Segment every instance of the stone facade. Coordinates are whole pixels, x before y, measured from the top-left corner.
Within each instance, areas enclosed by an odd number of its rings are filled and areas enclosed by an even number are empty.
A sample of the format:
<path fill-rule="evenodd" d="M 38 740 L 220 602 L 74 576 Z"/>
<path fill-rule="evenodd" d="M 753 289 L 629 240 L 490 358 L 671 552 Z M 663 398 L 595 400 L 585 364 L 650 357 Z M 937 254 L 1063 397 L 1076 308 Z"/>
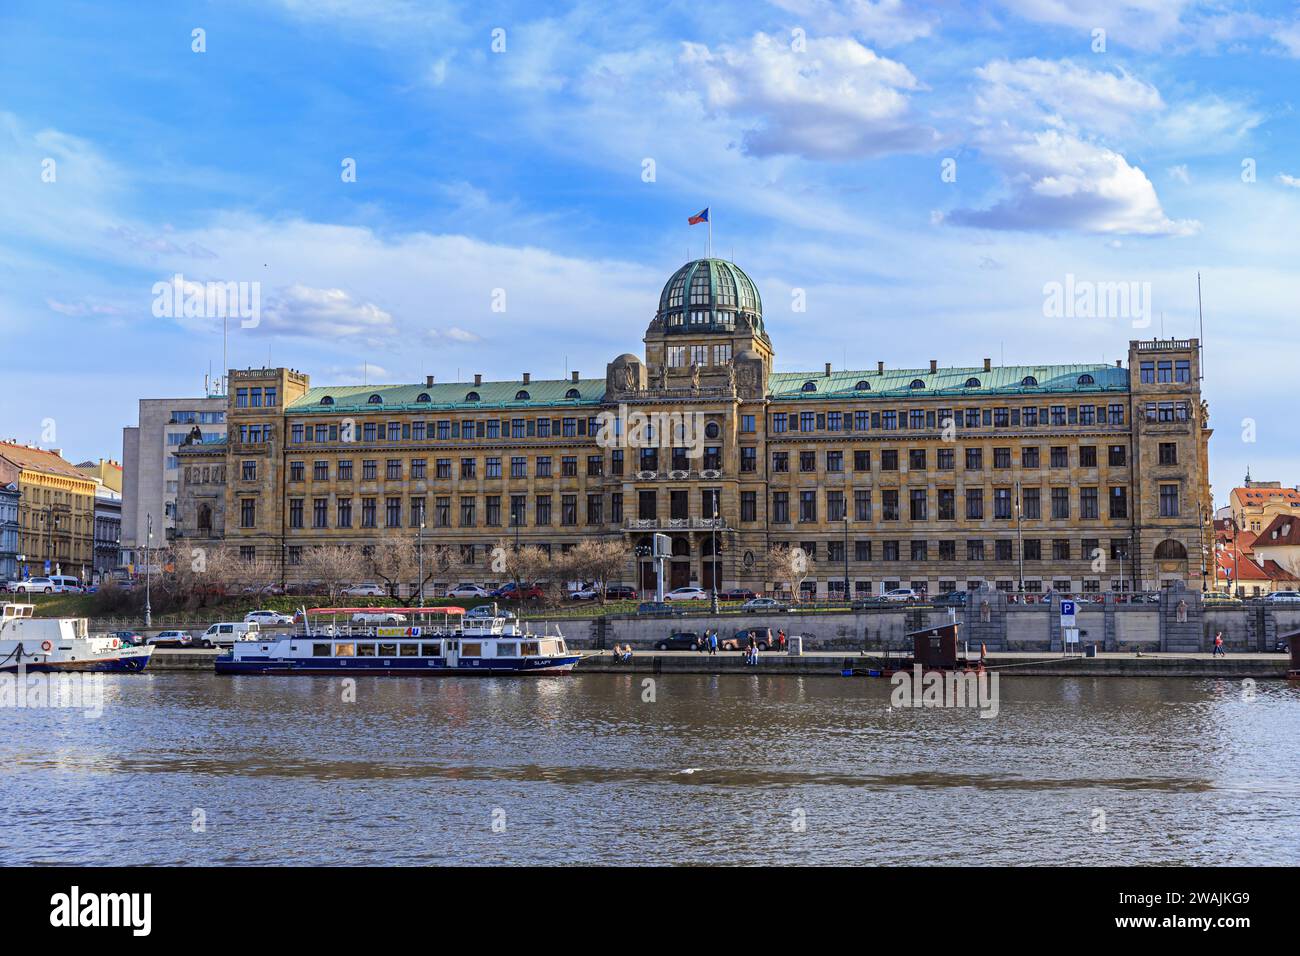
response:
<path fill-rule="evenodd" d="M 487 580 L 489 548 L 502 538 L 559 550 L 589 536 L 620 537 L 634 547 L 658 530 L 674 540 L 667 584 L 736 587 L 769 592 L 778 586 L 767 557 L 778 545 L 801 546 L 813 558 L 806 586 L 818 597 L 841 593 L 846 575 L 855 597 L 901 585 L 936 592 L 978 587 L 1088 593 L 1181 581 L 1200 589 L 1209 518 L 1207 410 L 1200 397 L 1197 340 L 1130 341 L 1124 364 L 940 368 L 896 370 L 777 372 L 755 289 L 735 290 L 740 272 L 728 264 L 686 291 L 669 282 L 644 339 L 644 354 L 616 357 L 599 379 L 533 380 L 388 386 L 312 387 L 306 374 L 284 368 L 232 370 L 227 408 L 225 538 L 240 548 L 281 563 L 289 580 L 304 547 L 331 542 L 363 545 L 382 535 L 413 535 L 422 522 L 429 538 L 460 549 Z M 626 581 L 649 587 L 654 567 L 630 561 Z M 662 425 L 649 439 L 632 424 L 639 415 Z"/>

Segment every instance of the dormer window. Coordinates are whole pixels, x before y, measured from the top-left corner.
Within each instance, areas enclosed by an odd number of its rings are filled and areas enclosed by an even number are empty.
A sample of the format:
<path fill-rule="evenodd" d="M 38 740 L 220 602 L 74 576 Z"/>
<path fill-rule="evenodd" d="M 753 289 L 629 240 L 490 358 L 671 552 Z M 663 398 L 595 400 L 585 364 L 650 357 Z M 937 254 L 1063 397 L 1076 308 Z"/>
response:
<path fill-rule="evenodd" d="M 856 391 L 857 390 L 862 391 L 870 390 L 870 385 L 868 381 L 864 380 L 859 380 L 854 387 Z"/>
<path fill-rule="evenodd" d="M 966 388 L 977 388 L 981 386 L 981 382 L 978 378 L 972 377 L 966 380 L 965 385 Z"/>
<path fill-rule="evenodd" d="M 371 394 L 368 399 L 368 404 L 376 405 L 384 403 L 382 397 L 378 394 Z"/>
<path fill-rule="evenodd" d="M 1037 380 L 1034 376 L 1025 376 L 1020 383 L 1022 387 L 1035 387 L 1039 384 Z"/>
<path fill-rule="evenodd" d="M 323 406 L 331 406 L 335 404 L 335 401 L 332 396 L 326 395 L 320 399 L 319 404 Z"/>
<path fill-rule="evenodd" d="M 516 392 L 515 399 L 517 401 L 526 401 L 530 399 L 530 395 L 528 391 L 522 389 Z"/>
<path fill-rule="evenodd" d="M 415 402 L 419 403 L 428 403 L 431 401 L 430 394 L 421 392 L 417 397 Z"/>
<path fill-rule="evenodd" d="M 1077 382 L 1078 385 L 1091 385 L 1095 384 L 1095 380 L 1093 376 L 1089 374 L 1083 374 L 1078 377 Z"/>
<path fill-rule="evenodd" d="M 465 399 L 466 402 L 480 402 L 481 400 L 479 393 L 475 391 L 471 391 L 466 394 Z"/>
<path fill-rule="evenodd" d="M 577 399 L 581 397 L 580 391 L 575 388 L 571 388 L 566 391 L 565 398 L 568 399 Z"/>
<path fill-rule="evenodd" d="M 924 389 L 925 385 L 924 381 L 920 379 L 915 379 L 909 384 L 909 388 L 914 389 Z"/>
<path fill-rule="evenodd" d="M 811 381 L 806 381 L 801 387 L 801 391 L 805 393 L 817 392 L 817 387 L 815 383 Z"/>

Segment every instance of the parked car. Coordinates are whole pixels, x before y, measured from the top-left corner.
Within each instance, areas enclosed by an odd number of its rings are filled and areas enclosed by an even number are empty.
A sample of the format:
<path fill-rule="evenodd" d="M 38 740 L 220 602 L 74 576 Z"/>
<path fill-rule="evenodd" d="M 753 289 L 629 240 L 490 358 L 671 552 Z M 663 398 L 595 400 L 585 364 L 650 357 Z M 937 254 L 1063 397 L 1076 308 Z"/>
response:
<path fill-rule="evenodd" d="M 911 588 L 895 588 L 884 592 L 881 596 L 886 600 L 891 602 L 912 603 L 919 601 L 923 599 L 923 595 Z"/>
<path fill-rule="evenodd" d="M 1300 591 L 1288 590 L 1276 591 L 1266 596 L 1264 600 L 1271 603 L 1291 603 L 1300 602 Z"/>
<path fill-rule="evenodd" d="M 659 602 L 652 601 L 639 603 L 636 614 L 641 615 L 661 616 L 672 615 L 680 615 L 682 611 L 665 602 Z"/>
<path fill-rule="evenodd" d="M 965 607 L 968 603 L 968 592 L 964 591 L 952 591 L 932 599 L 931 603 L 937 606 Z"/>
<path fill-rule="evenodd" d="M 245 623 L 256 622 L 263 626 L 271 626 L 288 625 L 294 623 L 294 617 L 272 610 L 255 610 L 247 613 L 244 618 Z"/>
<path fill-rule="evenodd" d="M 456 598 L 476 598 L 485 599 L 491 597 L 491 592 L 479 585 L 471 582 L 462 582 L 447 591 L 447 597 Z"/>
<path fill-rule="evenodd" d="M 700 635 L 696 632 L 675 632 L 668 637 L 659 641 L 655 645 L 656 650 L 704 650 L 704 645 Z"/>
<path fill-rule="evenodd" d="M 851 606 L 853 610 L 873 609 L 891 607 L 897 603 L 883 596 L 873 596 L 854 600 Z"/>
<path fill-rule="evenodd" d="M 606 585 L 605 592 L 607 600 L 635 600 L 638 595 L 636 588 L 626 585 Z"/>
<path fill-rule="evenodd" d="M 369 625 L 396 624 L 404 624 L 407 620 L 406 616 L 400 613 L 376 608 L 374 611 L 358 612 L 353 614 L 350 620 L 352 624 Z"/>
<path fill-rule="evenodd" d="M 1290 648 L 1289 643 L 1285 640 L 1277 640 L 1275 643 L 1275 653 L 1290 653 Z"/>
<path fill-rule="evenodd" d="M 255 622 L 219 622 L 213 624 L 203 633 L 202 638 L 207 641 L 213 646 L 222 647 L 231 647 L 237 641 L 246 641 L 257 640 L 260 636 L 260 625 Z"/>
<path fill-rule="evenodd" d="M 666 593 L 664 596 L 666 602 L 707 600 L 710 594 L 703 589 L 698 587 L 680 587 Z"/>
<path fill-rule="evenodd" d="M 594 587 L 586 587 L 569 592 L 567 596 L 569 600 L 580 601 L 591 601 L 600 598 L 600 588 Z"/>
<path fill-rule="evenodd" d="M 215 646 L 213 642 L 205 637 L 196 638 L 188 632 L 181 630 L 165 630 L 146 639 L 147 644 L 160 648 L 182 649 L 187 648 L 211 648 Z"/>
<path fill-rule="evenodd" d="M 107 636 L 118 639 L 122 644 L 132 646 L 139 646 L 144 644 L 145 640 L 143 636 L 135 632 L 127 630 L 109 632 Z"/>
<path fill-rule="evenodd" d="M 544 594 L 544 588 L 536 583 L 516 582 L 509 582 L 492 590 L 488 596 L 500 600 L 537 600 L 542 598 Z"/>
<path fill-rule="evenodd" d="M 761 598 L 752 598 L 746 601 L 742 604 L 740 609 L 744 611 L 778 611 L 787 609 L 787 605 L 782 602 L 772 598 L 763 597 Z"/>
<path fill-rule="evenodd" d="M 743 650 L 747 647 L 751 636 L 757 641 L 760 650 L 768 650 L 776 647 L 776 639 L 771 629 L 766 627 L 753 627 L 736 630 L 733 635 L 720 641 L 720 647 L 724 650 Z"/>
<path fill-rule="evenodd" d="M 49 577 L 33 577 L 22 581 L 16 582 L 15 593 L 54 593 L 63 588 Z"/>
<path fill-rule="evenodd" d="M 741 588 L 734 588 L 721 592 L 719 595 L 720 600 L 729 601 L 748 601 L 756 599 L 756 595 L 752 590 Z"/>
<path fill-rule="evenodd" d="M 385 590 L 378 584 L 371 582 L 351 586 L 343 589 L 340 593 L 345 596 L 363 596 L 382 597 L 386 596 Z"/>

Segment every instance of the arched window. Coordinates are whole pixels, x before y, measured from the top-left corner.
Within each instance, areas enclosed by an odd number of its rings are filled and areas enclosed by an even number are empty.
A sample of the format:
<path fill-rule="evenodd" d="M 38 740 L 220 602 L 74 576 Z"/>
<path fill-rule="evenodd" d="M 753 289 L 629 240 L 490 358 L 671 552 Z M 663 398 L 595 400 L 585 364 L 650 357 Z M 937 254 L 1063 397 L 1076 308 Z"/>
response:
<path fill-rule="evenodd" d="M 925 385 L 924 381 L 920 379 L 913 379 L 909 385 L 909 388 L 914 389 L 924 389 Z"/>
<path fill-rule="evenodd" d="M 479 393 L 475 391 L 471 391 L 466 394 L 464 401 L 469 402 L 477 402 L 481 401 Z"/>
<path fill-rule="evenodd" d="M 520 401 L 525 401 L 530 399 L 530 395 L 528 391 L 522 389 L 517 392 L 515 396 L 515 400 Z"/>
<path fill-rule="evenodd" d="M 574 388 L 570 388 L 565 395 L 566 399 L 577 399 L 581 397 L 579 389 Z"/>
<path fill-rule="evenodd" d="M 1155 548 L 1155 560 L 1187 560 L 1187 551 L 1184 545 L 1180 542 L 1173 539 L 1165 539 Z"/>
<path fill-rule="evenodd" d="M 866 380 L 859 380 L 855 386 L 855 390 L 863 391 L 866 390 L 870 390 L 871 386 Z"/>
<path fill-rule="evenodd" d="M 805 393 L 817 392 L 817 387 L 815 383 L 811 381 L 807 381 L 801 386 L 801 391 Z"/>
<path fill-rule="evenodd" d="M 1037 380 L 1034 376 L 1025 376 L 1020 383 L 1022 387 L 1035 387 L 1039 384 Z"/>
<path fill-rule="evenodd" d="M 1089 374 L 1083 374 L 1078 377 L 1077 382 L 1078 385 L 1091 385 L 1095 384 L 1095 380 L 1093 376 Z"/>
<path fill-rule="evenodd" d="M 416 401 L 418 403 L 429 403 L 431 399 L 428 393 L 422 393 L 417 396 Z"/>
<path fill-rule="evenodd" d="M 335 404 L 333 397 L 325 394 L 320 400 L 319 404 L 323 406 L 331 406 Z"/>
<path fill-rule="evenodd" d="M 384 399 L 378 394 L 371 394 L 368 399 L 368 404 L 382 404 Z"/>
<path fill-rule="evenodd" d="M 981 382 L 978 378 L 972 377 L 966 380 L 965 387 L 970 388 L 977 388 L 981 386 Z"/>

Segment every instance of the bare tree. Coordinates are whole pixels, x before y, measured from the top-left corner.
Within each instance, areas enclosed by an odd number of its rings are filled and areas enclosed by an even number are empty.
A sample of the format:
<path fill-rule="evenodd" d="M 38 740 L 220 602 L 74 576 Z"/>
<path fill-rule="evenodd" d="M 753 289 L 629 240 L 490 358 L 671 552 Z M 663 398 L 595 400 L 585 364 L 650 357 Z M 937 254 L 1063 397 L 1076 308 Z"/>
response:
<path fill-rule="evenodd" d="M 396 590 L 403 583 L 413 581 L 418 575 L 419 558 L 415 540 L 408 535 L 392 535 L 379 538 L 373 546 L 369 559 L 369 565 L 373 574 L 385 583 L 386 588 L 391 596 L 396 596 Z"/>
<path fill-rule="evenodd" d="M 774 583 L 778 584 L 784 582 L 789 584 L 793 600 L 797 601 L 801 599 L 803 582 L 809 572 L 809 564 L 806 552 L 800 547 L 783 546 L 774 549 L 769 553 L 768 564 Z"/>
<path fill-rule="evenodd" d="M 601 603 L 605 603 L 605 593 L 608 582 L 626 572 L 631 551 L 621 538 L 606 540 L 584 540 L 571 550 L 566 557 L 572 570 L 572 577 L 593 581 L 598 589 Z"/>
<path fill-rule="evenodd" d="M 338 545 L 322 545 L 309 548 L 303 553 L 302 565 L 303 573 L 311 580 L 318 581 L 325 587 L 330 604 L 334 602 L 343 587 L 360 579 L 365 574 L 365 562 L 358 550 L 351 547 Z"/>

